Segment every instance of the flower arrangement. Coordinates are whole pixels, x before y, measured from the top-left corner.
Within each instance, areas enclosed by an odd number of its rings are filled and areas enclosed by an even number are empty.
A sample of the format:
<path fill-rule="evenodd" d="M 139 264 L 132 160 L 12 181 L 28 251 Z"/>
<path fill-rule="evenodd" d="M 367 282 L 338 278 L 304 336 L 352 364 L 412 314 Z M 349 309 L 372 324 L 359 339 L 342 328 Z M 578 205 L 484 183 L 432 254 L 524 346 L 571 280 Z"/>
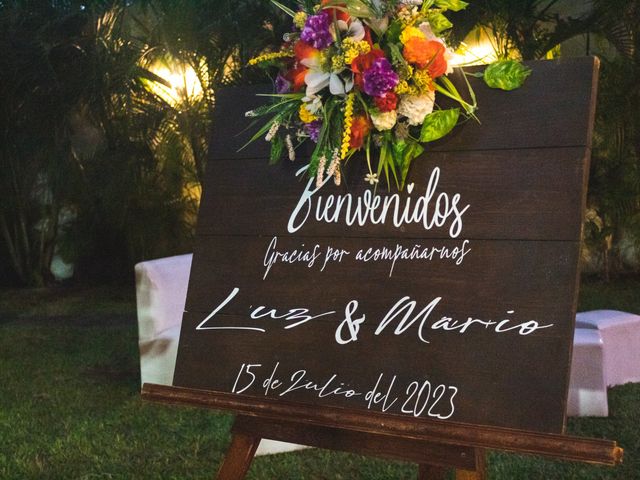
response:
<path fill-rule="evenodd" d="M 448 134 L 460 122 L 474 117 L 477 107 L 474 93 L 463 70 L 467 91 L 467 101 L 447 76 L 453 72 L 455 55 L 446 42 L 446 33 L 452 26 L 444 13 L 465 8 L 467 4 L 460 0 L 299 0 L 297 11 L 273 0 L 275 5 L 292 17 L 293 30 L 285 35 L 280 51 L 266 53 L 250 60 L 249 64 L 278 70 L 275 82 L 276 93 L 271 95 L 273 102 L 246 113 L 248 117 L 270 117 L 250 141 L 263 137 L 271 143 L 270 163 L 278 163 L 285 152 L 294 161 L 296 147 L 306 140 L 316 143 L 306 173 L 316 178 L 318 189 L 332 177 L 339 186 L 342 166 L 356 151 L 364 150 L 368 168 L 365 180 L 375 186 L 383 174 L 389 186 L 393 182 L 402 190 L 412 161 L 424 151 L 422 144 L 437 140 Z M 490 87 L 511 90 L 521 85 L 531 71 L 514 60 L 503 60 L 488 67 L 481 75 Z M 443 109 L 437 104 L 437 94 L 453 99 L 460 107 Z M 373 146 L 378 147 L 377 162 L 372 157 Z"/>

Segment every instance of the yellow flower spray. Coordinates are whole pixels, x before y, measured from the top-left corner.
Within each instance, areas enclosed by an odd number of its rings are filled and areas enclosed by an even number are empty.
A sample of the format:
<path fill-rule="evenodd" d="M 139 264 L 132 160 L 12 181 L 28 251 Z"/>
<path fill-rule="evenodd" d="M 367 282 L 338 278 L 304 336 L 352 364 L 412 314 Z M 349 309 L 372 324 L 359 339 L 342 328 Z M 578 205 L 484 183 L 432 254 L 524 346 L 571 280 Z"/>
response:
<path fill-rule="evenodd" d="M 348 93 L 345 104 L 344 121 L 344 128 L 343 132 L 340 159 L 344 159 L 349 151 L 349 147 L 351 138 L 351 132 L 353 117 L 353 109 L 355 98 L 354 93 Z"/>
<path fill-rule="evenodd" d="M 306 124 L 318 119 L 318 117 L 310 112 L 307 108 L 307 104 L 304 103 L 300 106 L 299 111 L 299 117 L 302 122 Z"/>
<path fill-rule="evenodd" d="M 349 37 L 343 40 L 344 58 L 344 64 L 351 64 L 355 58 L 362 54 L 366 54 L 370 52 L 371 48 L 368 42 L 364 41 L 356 41 L 352 38 Z"/>
<path fill-rule="evenodd" d="M 277 59 L 289 57 L 293 57 L 293 52 L 275 52 L 263 54 L 253 58 L 248 61 L 248 65 L 251 66 L 261 63 Z"/>

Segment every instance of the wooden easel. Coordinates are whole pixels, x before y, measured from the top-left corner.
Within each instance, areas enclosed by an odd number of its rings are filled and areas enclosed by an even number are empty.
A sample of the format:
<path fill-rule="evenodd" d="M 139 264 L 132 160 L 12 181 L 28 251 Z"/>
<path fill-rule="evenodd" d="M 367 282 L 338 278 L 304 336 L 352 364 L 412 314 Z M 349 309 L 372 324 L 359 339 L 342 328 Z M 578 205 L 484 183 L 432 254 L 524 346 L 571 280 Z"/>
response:
<path fill-rule="evenodd" d="M 272 421 L 244 416 L 237 416 L 232 429 L 232 440 L 218 473 L 217 480 L 240 480 L 244 479 L 262 438 L 299 443 L 310 446 L 417 463 L 419 464 L 418 480 L 438 480 L 445 479 L 449 468 L 456 468 L 455 480 L 486 480 L 485 451 L 479 448 L 443 445 L 421 440 L 389 435 L 365 433 L 318 426 L 302 425 L 294 422 Z"/>
<path fill-rule="evenodd" d="M 436 422 L 419 418 L 409 419 L 397 416 L 338 409 L 319 405 L 314 407 L 264 398 L 245 397 L 241 398 L 233 394 L 190 389 L 181 387 L 144 384 L 141 392 L 143 400 L 176 405 L 185 405 L 231 411 L 237 414 L 232 430 L 232 440 L 217 476 L 217 480 L 243 480 L 262 438 L 417 463 L 419 467 L 418 480 L 438 480 L 446 478 L 448 469 L 455 468 L 457 480 L 486 480 L 485 448 L 548 456 L 553 458 L 614 466 L 622 461 L 623 451 L 615 441 L 567 436 L 562 434 L 549 434 L 450 422 Z"/>
<path fill-rule="evenodd" d="M 598 61 L 592 58 L 530 63 L 534 73 L 523 88 L 504 96 L 462 73 L 452 80 L 462 86 L 470 82 L 483 109 L 483 123 L 468 122 L 453 135 L 430 146 L 428 155 L 413 163 L 408 183 L 423 192 L 428 206 L 442 170 L 442 198 L 458 198 L 471 209 L 465 220 L 465 237 L 475 242 L 473 259 L 454 274 L 448 263 L 430 263 L 428 275 L 421 263 L 406 263 L 404 273 L 391 279 L 387 266 L 355 260 L 335 265 L 335 274 L 320 275 L 303 264 L 288 265 L 276 280 L 265 281 L 265 240 L 272 238 L 290 246 L 332 243 L 335 250 L 367 251 L 377 244 L 399 245 L 408 240 L 430 244 L 453 240 L 452 234 L 417 223 L 399 225 L 372 219 L 357 227 L 336 209 L 335 220 L 328 220 L 328 199 L 323 205 L 325 219 L 301 220 L 301 204 L 315 210 L 295 175 L 301 165 L 284 161 L 277 169 L 268 165 L 269 151 L 262 142 L 238 150 L 251 135 L 245 113 L 260 104 L 254 94 L 272 92 L 271 87 L 238 87 L 217 93 L 215 124 L 206 183 L 207 193 L 200 208 L 195 252 L 174 377 L 175 386 L 143 385 L 142 397 L 147 400 L 231 411 L 237 415 L 232 442 L 217 478 L 221 480 L 243 479 L 262 437 L 418 463 L 420 479 L 444 478 L 449 468 L 455 468 L 457 480 L 486 478 L 485 453 L 487 449 L 541 455 L 566 460 L 614 465 L 622 460 L 622 450 L 612 441 L 562 435 L 577 301 L 578 265 L 596 97 Z M 471 312 L 483 319 L 523 311 L 523 317 L 545 319 L 552 331 L 512 343 L 479 328 L 451 338 L 432 323 L 434 342 L 427 348 L 414 337 L 400 336 L 417 318 L 384 339 L 378 336 L 381 320 L 402 303 L 398 298 L 431 300 L 423 292 L 446 292 L 449 302 L 443 318 L 466 318 Z M 374 404 L 378 395 L 376 378 L 402 379 L 406 402 L 412 397 L 416 408 L 388 410 L 314 395 L 267 394 L 279 366 L 284 379 L 313 367 L 312 389 L 319 378 L 359 379 L 361 395 L 369 388 Z M 302 328 L 274 327 L 271 322 L 251 324 L 251 336 L 237 331 L 247 329 L 247 318 L 265 307 L 291 314 L 304 296 L 304 311 L 329 313 L 327 300 L 337 311 L 359 298 L 372 328 L 363 328 L 349 340 L 348 350 L 337 339 L 336 322 L 310 321 Z M 346 174 L 356 181 L 348 188 L 331 190 L 334 199 L 360 199 L 367 204 L 366 162 L 350 162 Z M 439 402 L 444 392 L 461 391 L 449 416 L 422 414 L 432 396 L 430 374 L 441 380 Z M 429 389 L 418 414 L 418 376 Z M 224 335 L 211 335 L 212 315 L 226 316 L 213 329 L 231 329 Z M 391 288 L 374 291 L 370 286 L 384 281 Z M 249 382 L 240 391 L 234 386 L 240 377 Z M 449 421 L 455 409 L 461 422 Z M 478 288 L 477 297 L 469 298 L 469 290 Z M 474 345 L 486 346 L 476 356 Z M 396 308 L 390 318 L 400 319 Z M 344 321 L 353 315 L 345 309 Z"/>

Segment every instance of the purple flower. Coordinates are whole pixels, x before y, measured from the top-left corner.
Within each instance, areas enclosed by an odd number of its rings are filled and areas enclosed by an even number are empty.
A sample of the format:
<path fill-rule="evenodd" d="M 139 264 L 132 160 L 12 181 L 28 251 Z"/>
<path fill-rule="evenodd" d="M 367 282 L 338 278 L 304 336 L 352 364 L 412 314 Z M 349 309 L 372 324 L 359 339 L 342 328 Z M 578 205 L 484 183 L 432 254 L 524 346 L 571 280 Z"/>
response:
<path fill-rule="evenodd" d="M 275 80 L 275 84 L 276 92 L 279 94 L 289 93 L 291 89 L 291 82 L 288 81 L 283 75 L 279 73 L 276 78 Z"/>
<path fill-rule="evenodd" d="M 364 72 L 363 77 L 363 89 L 369 96 L 377 97 L 383 96 L 387 92 L 393 89 L 399 83 L 399 77 L 393 70 L 391 65 L 386 58 L 377 58 L 369 69 Z"/>
<path fill-rule="evenodd" d="M 315 120 L 311 122 L 304 125 L 304 129 L 309 136 L 312 141 L 316 143 L 318 142 L 319 136 L 321 130 L 322 124 L 322 120 Z"/>
<path fill-rule="evenodd" d="M 308 16 L 300 37 L 303 41 L 309 43 L 315 48 L 321 50 L 328 47 L 333 42 L 333 38 L 330 31 L 330 21 L 329 14 L 325 11 L 315 15 Z"/>

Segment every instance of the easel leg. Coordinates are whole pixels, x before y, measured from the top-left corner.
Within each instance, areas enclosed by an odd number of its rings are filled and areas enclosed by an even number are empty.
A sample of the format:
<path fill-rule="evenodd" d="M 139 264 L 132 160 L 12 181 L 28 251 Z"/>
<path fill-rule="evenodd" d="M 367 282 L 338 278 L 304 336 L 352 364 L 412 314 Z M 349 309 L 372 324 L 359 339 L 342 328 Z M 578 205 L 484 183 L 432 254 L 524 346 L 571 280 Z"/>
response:
<path fill-rule="evenodd" d="M 475 448 L 475 470 L 471 470 L 455 469 L 455 480 L 486 480 L 486 454 L 484 450 Z M 449 468 L 425 464 L 419 464 L 418 480 L 446 480 L 448 477 Z"/>
<path fill-rule="evenodd" d="M 216 480 L 243 480 L 250 466 L 261 439 L 257 437 L 237 432 L 233 434 L 231 443 L 226 453 L 225 457 L 217 475 Z"/>
<path fill-rule="evenodd" d="M 418 476 L 418 480 L 446 480 L 448 471 L 450 469 L 443 467 L 424 464 L 419 464 Z"/>
<path fill-rule="evenodd" d="M 462 470 L 458 469 L 456 471 L 455 480 L 486 480 L 487 476 L 486 467 L 486 452 L 482 449 L 476 448 L 475 451 L 476 467 L 475 471 Z"/>

